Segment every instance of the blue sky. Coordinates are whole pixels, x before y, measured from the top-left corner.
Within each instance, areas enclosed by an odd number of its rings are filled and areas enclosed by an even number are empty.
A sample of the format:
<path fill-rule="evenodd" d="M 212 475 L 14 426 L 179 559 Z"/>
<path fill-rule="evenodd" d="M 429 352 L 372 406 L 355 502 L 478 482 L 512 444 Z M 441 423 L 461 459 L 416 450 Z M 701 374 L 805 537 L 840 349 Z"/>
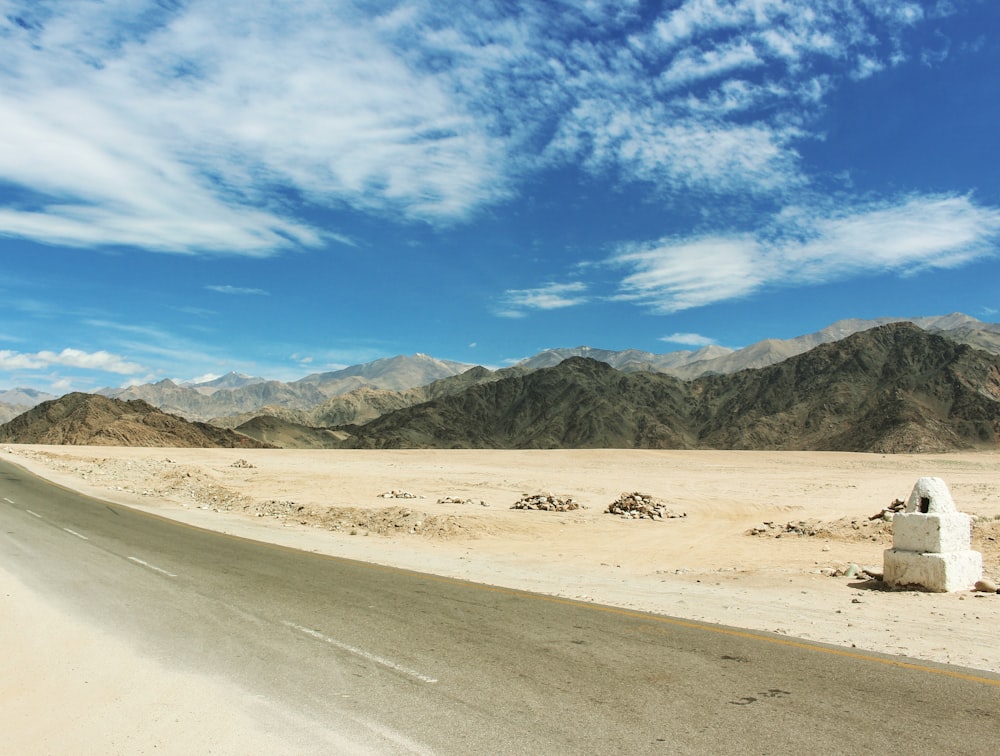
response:
<path fill-rule="evenodd" d="M 572 3 L 194 0 L 0 0 L 0 389 L 23 385 L 58 393 L 157 380 L 209 378 L 232 370 L 285 380 L 383 357 L 417 352 L 496 368 L 550 347 L 585 346 L 663 352 L 712 344 L 734 347 L 812 332 L 840 318 L 945 314 L 954 310 L 996 322 L 1000 306 L 1000 4 L 993 0 L 669 0 L 659 3 L 584 1 Z"/>

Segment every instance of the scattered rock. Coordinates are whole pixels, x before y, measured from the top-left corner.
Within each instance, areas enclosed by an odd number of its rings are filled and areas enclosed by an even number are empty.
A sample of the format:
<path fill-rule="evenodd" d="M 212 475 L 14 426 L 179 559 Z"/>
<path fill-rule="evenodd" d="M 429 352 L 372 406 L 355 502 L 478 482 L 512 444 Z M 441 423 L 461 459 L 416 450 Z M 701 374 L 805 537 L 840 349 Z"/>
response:
<path fill-rule="evenodd" d="M 983 578 L 975 583 L 974 589 L 977 591 L 987 593 L 1000 593 L 1000 590 L 995 582 L 987 578 Z"/>
<path fill-rule="evenodd" d="M 550 494 L 524 494 L 510 509 L 516 509 L 563 512 L 577 510 L 582 508 L 580 504 L 576 502 L 570 497 L 557 497 Z"/>
<path fill-rule="evenodd" d="M 423 497 L 406 491 L 398 490 L 394 490 L 387 492 L 385 492 L 379 495 L 379 498 L 388 499 L 414 499 L 423 498 Z"/>
<path fill-rule="evenodd" d="M 862 574 L 867 575 L 869 578 L 880 581 L 885 577 L 881 567 L 865 566 L 861 568 Z"/>
<path fill-rule="evenodd" d="M 647 494 L 636 492 L 629 493 L 625 492 L 614 502 L 607 507 L 606 512 L 612 514 L 618 515 L 626 519 L 637 519 L 662 520 L 686 517 L 686 513 L 679 513 L 668 509 L 664 503 Z"/>
<path fill-rule="evenodd" d="M 902 511 L 905 507 L 905 501 L 897 498 L 887 507 L 868 518 L 870 520 L 881 520 L 887 522 L 891 522 L 895 514 L 896 513 Z"/>
<path fill-rule="evenodd" d="M 810 520 L 791 521 L 782 525 L 771 521 L 766 521 L 761 525 L 749 529 L 746 534 L 752 536 L 779 538 L 784 536 L 813 537 L 833 539 L 853 542 L 862 541 L 891 542 L 892 528 L 891 522 L 878 519 L 841 518 L 834 521 Z"/>
<path fill-rule="evenodd" d="M 437 504 L 461 504 L 465 505 L 478 504 L 481 506 L 489 506 L 489 504 L 482 500 L 474 500 L 470 498 L 463 499 L 459 497 L 447 496 L 437 500 Z"/>

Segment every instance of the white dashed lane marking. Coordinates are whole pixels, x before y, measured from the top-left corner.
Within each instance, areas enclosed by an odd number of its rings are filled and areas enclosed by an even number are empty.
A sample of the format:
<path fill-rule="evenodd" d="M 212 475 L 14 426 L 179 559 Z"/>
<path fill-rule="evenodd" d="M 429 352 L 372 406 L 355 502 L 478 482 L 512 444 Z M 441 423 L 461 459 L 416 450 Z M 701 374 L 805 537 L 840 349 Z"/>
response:
<path fill-rule="evenodd" d="M 83 540 L 89 541 L 88 537 L 71 529 L 63 527 L 63 530 L 68 533 Z"/>
<path fill-rule="evenodd" d="M 14 504 L 15 502 L 12 500 L 6 497 L 4 497 L 4 501 L 10 504 Z"/>
<path fill-rule="evenodd" d="M 437 683 L 438 680 L 406 667 L 386 658 L 376 655 L 362 649 L 340 642 L 317 631 L 285 620 L 283 624 L 316 639 L 371 662 L 375 663 L 416 679 L 422 682 L 430 684 Z"/>
<path fill-rule="evenodd" d="M 24 510 L 29 514 L 39 519 L 44 519 L 43 516 L 29 509 Z"/>
<path fill-rule="evenodd" d="M 177 575 L 166 570 L 151 564 L 141 559 L 135 557 L 129 556 L 128 560 L 154 571 L 169 577 L 177 577 Z"/>

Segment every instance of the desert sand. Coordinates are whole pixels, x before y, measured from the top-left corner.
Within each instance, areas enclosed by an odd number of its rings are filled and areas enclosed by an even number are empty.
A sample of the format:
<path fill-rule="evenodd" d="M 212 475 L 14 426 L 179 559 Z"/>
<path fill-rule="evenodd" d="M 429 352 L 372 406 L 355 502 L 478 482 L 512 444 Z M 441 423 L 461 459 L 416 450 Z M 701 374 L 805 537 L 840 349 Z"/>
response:
<path fill-rule="evenodd" d="M 1000 646 L 994 641 L 1000 616 L 1000 595 L 969 591 L 947 594 L 882 590 L 878 581 L 831 575 L 851 564 L 881 569 L 883 550 L 892 544 L 884 526 L 868 518 L 908 495 L 919 476 L 938 476 L 947 481 L 959 510 L 978 516 L 973 546 L 984 555 L 984 576 L 1000 579 L 1000 451 L 930 455 L 884 455 L 839 453 L 585 450 L 531 451 L 322 451 L 9 446 L 2 450 L 3 458 L 56 482 L 94 496 L 211 529 L 307 550 L 565 597 L 760 630 L 856 648 L 1000 672 Z M 42 752 L 67 752 L 34 718 L 56 701 L 114 751 L 135 753 L 176 746 L 177 726 L 139 732 L 96 732 L 110 727 L 106 713 L 122 705 L 149 709 L 150 719 L 198 726 L 205 717 L 200 701 L 230 701 L 212 714 L 212 725 L 225 731 L 213 752 L 241 752 L 234 731 L 252 734 L 245 744 L 263 745 L 275 730 L 223 691 L 226 682 L 180 675 L 128 648 L 107 652 L 124 641 L 65 615 L 3 571 L 0 563 L 0 594 L 4 603 L 0 642 L 17 665 L 0 690 L 0 744 L 44 744 Z M 629 521 L 604 511 L 623 492 L 649 493 L 684 518 Z M 571 498 L 583 507 L 566 513 L 511 509 L 523 494 L 544 493 Z M 803 520 L 810 535 L 778 532 Z M 71 641 L 73 663 L 52 650 Z M 749 534 L 765 521 L 774 524 L 764 535 Z M 133 688 L 136 674 L 146 682 L 141 696 Z"/>

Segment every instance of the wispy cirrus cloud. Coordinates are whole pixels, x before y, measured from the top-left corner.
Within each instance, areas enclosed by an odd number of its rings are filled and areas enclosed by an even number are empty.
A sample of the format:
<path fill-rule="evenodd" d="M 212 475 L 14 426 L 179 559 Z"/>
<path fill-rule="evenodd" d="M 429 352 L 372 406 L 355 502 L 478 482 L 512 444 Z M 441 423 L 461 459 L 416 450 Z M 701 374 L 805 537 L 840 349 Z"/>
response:
<path fill-rule="evenodd" d="M 354 240 L 304 219 L 303 207 L 346 208 L 400 220 L 421 220 L 440 225 L 466 221 L 482 208 L 515 196 L 526 179 L 551 166 L 576 165 L 623 182 L 641 182 L 663 196 L 688 193 L 773 195 L 809 183 L 796 146 L 811 134 L 811 118 L 836 80 L 828 65 L 866 77 L 905 59 L 903 32 L 925 18 L 919 4 L 905 0 L 687 0 L 644 20 L 636 2 L 591 2 L 519 7 L 488 3 L 446 6 L 426 0 L 379 4 L 303 1 L 291 4 L 197 0 L 187 3 L 70 3 L 6 0 L 0 30 L 5 56 L 0 65 L 0 179 L 10 190 L 0 213 L 0 233 L 69 246 L 125 245 L 164 252 L 266 255 L 288 248 Z"/>
<path fill-rule="evenodd" d="M 293 217 L 282 195 L 292 191 L 314 204 L 338 204 L 420 218 L 456 218 L 506 191 L 492 166 L 502 164 L 492 140 L 434 76 L 416 72 L 386 43 L 375 19 L 354 8 L 310 0 L 283 7 L 250 1 L 239 8 L 213 0 L 182 4 L 42 4 L 8 1 L 2 34 L 6 62 L 0 66 L 0 144 L 0 179 L 25 188 L 18 200 L 0 211 L 0 232 L 65 245 L 125 244 L 162 251 L 266 254 L 285 247 L 317 245 L 325 234 Z"/>
<path fill-rule="evenodd" d="M 230 285 L 205 285 L 205 289 L 213 292 L 230 295 L 248 296 L 266 296 L 269 294 L 266 290 L 250 287 L 241 287 Z"/>
<path fill-rule="evenodd" d="M 621 280 L 617 299 L 641 304 L 664 314 L 745 297 L 766 288 L 825 283 L 861 274 L 885 273 L 908 274 L 935 268 L 949 268 L 997 255 L 997 242 L 1000 237 L 1000 210 L 978 206 L 968 196 L 915 196 L 893 204 L 878 203 L 837 211 L 826 208 L 789 207 L 766 226 L 748 234 L 710 235 L 689 239 L 668 238 L 645 244 L 624 245 L 608 262 L 631 271 Z"/>
<path fill-rule="evenodd" d="M 500 317 L 515 318 L 525 317 L 530 311 L 561 309 L 583 304 L 589 300 L 585 294 L 588 286 L 580 281 L 570 283 L 550 283 L 536 288 L 507 290 L 501 299 L 500 305 L 495 311 Z"/>
<path fill-rule="evenodd" d="M 695 333 L 690 333 L 676 332 L 658 339 L 665 342 L 685 345 L 689 346 L 702 347 L 717 344 L 715 339 Z"/>

